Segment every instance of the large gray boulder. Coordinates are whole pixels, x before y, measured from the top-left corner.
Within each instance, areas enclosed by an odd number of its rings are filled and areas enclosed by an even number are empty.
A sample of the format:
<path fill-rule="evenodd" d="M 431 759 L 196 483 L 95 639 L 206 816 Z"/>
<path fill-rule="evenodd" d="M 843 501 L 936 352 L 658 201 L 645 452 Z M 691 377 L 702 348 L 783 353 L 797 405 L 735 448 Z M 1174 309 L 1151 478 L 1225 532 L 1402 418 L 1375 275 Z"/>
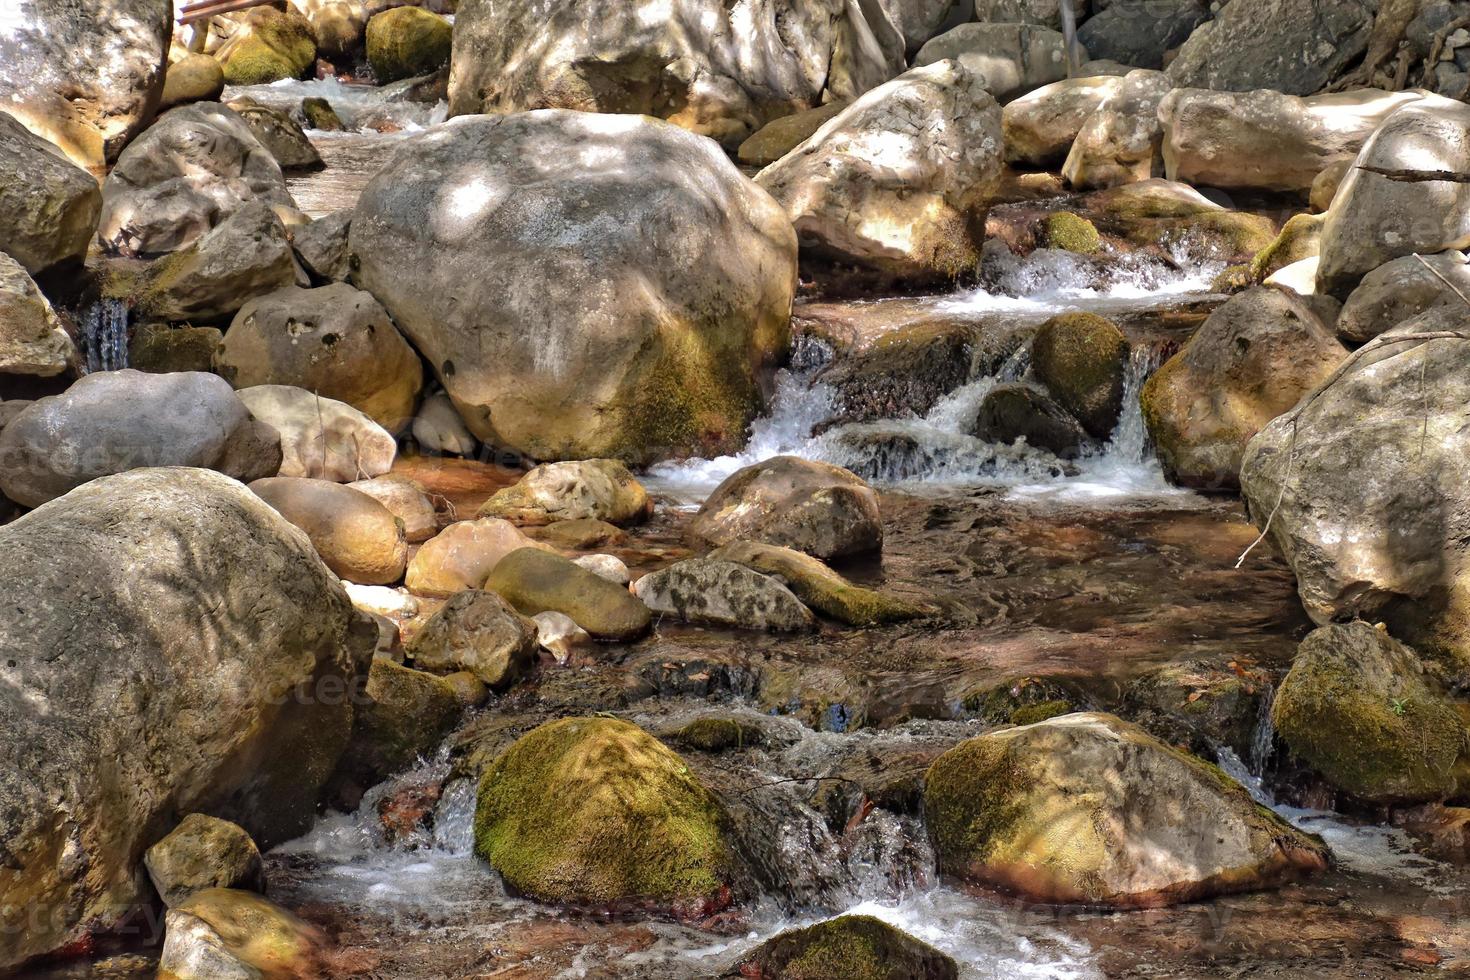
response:
<path fill-rule="evenodd" d="M 7 615 L 0 619 L 0 724 L 8 735 L 0 749 L 0 970 L 117 925 L 120 910 L 136 909 L 152 895 L 141 859 L 187 812 L 207 812 L 237 822 L 265 848 L 303 831 L 314 817 L 318 794 L 346 743 L 352 721 L 352 689 L 371 657 L 376 635 L 301 534 L 237 482 L 205 469 L 146 469 L 98 480 L 0 529 L 0 543 L 10 574 Z"/>
<path fill-rule="evenodd" d="M 0 247 L 33 275 L 63 264 L 81 263 L 94 234 L 102 207 L 102 195 L 95 178 L 70 162 L 50 143 L 29 131 L 6 112 L 0 112 Z"/>
<path fill-rule="evenodd" d="M 690 533 L 697 539 L 717 547 L 746 539 L 794 549 L 823 559 L 855 555 L 882 549 L 883 529 L 877 493 L 864 481 L 843 467 L 782 455 L 744 468 L 728 477 L 711 493 L 690 524 Z"/>
<path fill-rule="evenodd" d="M 1078 38 L 1093 59 L 1107 59 L 1139 68 L 1162 69 L 1165 53 L 1181 45 L 1210 15 L 1208 5 L 1200 0 L 1120 0 L 1109 4 L 1082 23 L 1078 30 Z"/>
<path fill-rule="evenodd" d="M 548 108 L 653 115 L 713 138 L 732 149 L 770 119 L 829 101 L 848 101 L 899 73 L 903 69 L 905 42 L 877 4 L 835 0 L 754 0 L 734 6 L 721 0 L 632 0 L 613 4 L 584 0 L 535 0 L 523 3 L 467 0 L 459 5 L 454 27 L 449 96 L 451 114 L 506 113 Z"/>
<path fill-rule="evenodd" d="M 795 279 L 796 239 L 786 215 L 771 197 L 741 174 L 713 142 L 648 118 L 549 110 L 516 115 L 463 117 L 401 142 L 358 201 L 349 241 L 359 263 L 356 282 L 376 296 L 438 375 L 467 426 L 484 441 L 543 460 L 607 457 L 643 464 L 669 455 L 725 453 L 743 444 L 747 425 L 761 411 L 760 374 L 786 352 Z"/>
<path fill-rule="evenodd" d="M 1345 300 L 1336 323 L 1339 336 L 1348 343 L 1362 344 L 1432 307 L 1465 303 L 1463 296 L 1470 296 L 1470 261 L 1463 252 L 1452 250 L 1428 256 L 1411 255 L 1392 260 L 1368 273 Z"/>
<path fill-rule="evenodd" d="M 295 268 L 286 230 L 277 214 L 263 202 L 252 202 L 237 210 L 186 247 L 155 261 L 145 272 L 135 302 L 136 308 L 149 317 L 170 321 L 222 321 L 230 317 L 250 299 L 294 284 Z"/>
<path fill-rule="evenodd" d="M 870 92 L 820 128 L 812 137 L 756 177 L 786 210 L 804 246 L 822 257 L 858 264 L 885 275 L 908 280 L 946 280 L 975 270 L 980 246 L 971 212 L 984 204 L 1003 165 L 1000 109 L 986 89 L 986 78 L 960 61 L 943 61 L 914 69 Z"/>
<path fill-rule="evenodd" d="M 1200 25 L 1183 44 L 1167 71 L 1175 86 L 1235 91 L 1269 88 L 1292 95 L 1309 95 L 1321 90 L 1365 52 L 1374 17 L 1374 5 L 1358 0 L 1324 3 L 1313 0 L 1231 0 L 1216 18 Z"/>
<path fill-rule="evenodd" d="M 1173 88 L 1166 75 L 1159 71 L 1140 69 L 1124 75 L 1118 88 L 1082 125 L 1062 167 L 1062 177 L 1075 189 L 1101 189 L 1148 180 L 1161 175 L 1163 170 L 1160 148 L 1163 139 L 1158 106 Z"/>
<path fill-rule="evenodd" d="M 76 346 L 61 324 L 47 299 L 21 265 L 4 252 L 0 250 L 0 374 L 18 374 L 51 378 L 69 369 L 79 359 Z"/>
<path fill-rule="evenodd" d="M 1066 158 L 1079 133 L 1097 109 L 1112 98 L 1122 84 L 1122 76 L 1095 76 L 1065 79 L 1043 86 L 1008 103 L 1003 110 L 1002 119 L 1006 160 L 1011 163 L 1035 167 L 1059 166 Z"/>
<path fill-rule="evenodd" d="M 33 402 L 0 431 L 0 491 L 16 502 L 33 508 L 99 477 L 145 467 L 184 466 L 216 469 L 242 480 L 273 474 L 280 461 L 279 439 L 275 431 L 254 421 L 244 404 L 221 378 L 200 372 L 154 374 L 124 370 L 86 375 L 62 393 Z"/>
<path fill-rule="evenodd" d="M 1015 23 L 972 23 L 961 25 L 927 42 L 914 58 L 914 66 L 924 66 L 955 58 L 966 68 L 984 78 L 986 88 L 1001 104 L 1040 87 L 1067 77 L 1068 68 L 1064 38 L 1057 31 L 1035 25 Z M 1079 59 L 1087 60 L 1087 51 L 1080 51 Z"/>

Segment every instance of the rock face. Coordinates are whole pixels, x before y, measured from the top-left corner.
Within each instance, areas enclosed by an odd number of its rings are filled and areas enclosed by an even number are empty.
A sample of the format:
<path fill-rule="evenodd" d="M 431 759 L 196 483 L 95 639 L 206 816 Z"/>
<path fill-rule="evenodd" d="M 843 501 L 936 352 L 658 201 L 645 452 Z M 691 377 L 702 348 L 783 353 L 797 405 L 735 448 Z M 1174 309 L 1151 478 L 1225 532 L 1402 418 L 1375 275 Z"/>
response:
<path fill-rule="evenodd" d="M 1437 801 L 1462 793 L 1470 784 L 1470 730 L 1445 693 L 1444 683 L 1432 676 L 1416 654 L 1380 629 L 1360 622 L 1323 626 L 1304 639 L 1273 704 L 1273 720 L 1292 751 L 1322 773 L 1335 786 L 1367 802 L 1382 803 Z"/>
<path fill-rule="evenodd" d="M 1459 339 L 1409 340 L 1407 334 L 1463 329 L 1460 309 L 1444 306 L 1412 318 L 1355 354 L 1318 393 L 1264 428 L 1249 444 L 1241 468 L 1241 487 L 1251 515 L 1260 526 L 1274 510 L 1269 536 L 1295 572 L 1303 605 L 1318 624 L 1353 619 L 1387 622 L 1393 633 L 1428 653 L 1441 653 L 1461 662 L 1470 660 L 1465 588 L 1466 540 L 1465 466 L 1467 402 L 1470 391 L 1470 348 Z"/>
<path fill-rule="evenodd" d="M 205 373 L 150 374 L 124 370 L 86 375 L 61 394 L 34 401 L 0 432 L 0 491 L 18 503 L 34 508 L 98 477 L 151 466 L 189 466 L 216 469 L 242 480 L 273 473 L 280 460 L 279 441 L 273 432 L 253 421 L 247 408 L 220 379 Z"/>
<path fill-rule="evenodd" d="M 397 450 L 393 437 L 364 414 L 344 403 L 316 395 L 304 389 L 281 385 L 264 385 L 239 390 L 238 396 L 254 416 L 279 432 L 282 455 L 278 476 L 329 480 L 344 483 L 383 475 L 391 469 Z"/>
<path fill-rule="evenodd" d="M 1008 103 L 1001 114 L 1006 158 L 1012 164 L 1040 167 L 1060 165 L 1066 158 L 1079 133 L 1096 110 L 1115 95 L 1123 83 L 1118 75 L 1064 79 L 1039 88 Z"/>
<path fill-rule="evenodd" d="M 485 580 L 484 589 L 497 593 L 526 616 L 533 616 L 545 612 L 563 612 L 595 639 L 620 642 L 635 640 L 648 632 L 652 621 L 649 609 L 624 588 L 551 552 L 529 547 L 514 551 L 497 562 Z"/>
<path fill-rule="evenodd" d="M 219 103 L 201 102 L 171 110 L 123 153 L 103 184 L 104 206 L 97 234 L 111 251 L 140 255 L 159 255 L 185 247 L 247 204 L 258 201 L 288 215 L 296 210 L 277 161 L 235 111 Z"/>
<path fill-rule="evenodd" d="M 914 69 L 863 96 L 823 126 L 810 139 L 756 177 L 786 210 L 805 248 L 829 259 L 855 263 L 898 278 L 924 280 L 951 279 L 975 269 L 980 249 L 970 227 L 970 212 L 986 199 L 1002 165 L 1001 111 L 985 88 L 986 77 L 955 61 L 945 61 Z"/>
<path fill-rule="evenodd" d="M 1327 867 L 1328 851 L 1320 841 L 1301 832 L 1253 800 L 1247 790 L 1219 771 L 1154 739 L 1138 727 L 1109 715 L 1082 713 L 991 733 L 963 742 L 937 759 L 926 776 L 925 803 L 941 872 L 1006 889 L 1040 901 L 1127 908 L 1152 907 L 1237 891 L 1274 886 Z"/>
<path fill-rule="evenodd" d="M 144 860 L 150 879 L 168 907 L 180 905 L 193 894 L 208 888 L 231 888 L 259 892 L 265 889 L 263 862 L 256 844 L 244 830 L 236 824 L 200 813 L 188 815 L 165 837 L 146 851 Z"/>
<path fill-rule="evenodd" d="M 795 549 L 823 559 L 841 557 L 882 549 L 883 530 L 877 495 L 867 483 L 843 468 L 784 455 L 750 466 L 731 475 L 711 493 L 690 525 L 692 535 L 715 547 L 740 540 L 753 540 Z"/>
<path fill-rule="evenodd" d="M 1078 29 L 1078 39 L 1093 59 L 1107 59 L 1144 69 L 1162 69 L 1165 53 L 1181 45 L 1198 26 L 1210 17 L 1208 6 L 1198 0 L 1176 0 L 1163 3 L 1122 3 L 1110 4 L 1087 19 Z"/>
<path fill-rule="evenodd" d="M 1294 95 L 1309 95 L 1322 89 L 1365 51 L 1373 21 L 1373 7 L 1353 0 L 1325 5 L 1306 0 L 1248 0 L 1228 5 L 1216 18 L 1199 26 L 1182 46 L 1167 72 L 1177 86 L 1232 91 L 1268 88 Z"/>
<path fill-rule="evenodd" d="M 522 548 L 539 546 L 506 520 L 488 519 L 453 523 L 427 542 L 415 555 L 407 572 L 406 585 L 413 593 L 436 597 L 448 597 L 467 589 L 480 589 L 497 563 L 507 555 Z"/>
<path fill-rule="evenodd" d="M 407 561 L 407 547 L 402 525 L 386 507 L 368 495 L 340 484 L 323 480 L 286 477 L 274 477 L 251 482 L 250 489 L 307 534 L 318 553 L 333 572 L 349 582 L 368 585 L 386 585 L 399 581 L 403 576 Z"/>
<path fill-rule="evenodd" d="M 215 370 L 237 388 L 268 384 L 289 385 L 310 390 L 353 406 L 393 433 L 404 430 L 412 423 L 417 396 L 423 385 L 422 363 L 373 296 L 343 283 L 334 283 L 313 290 L 290 286 L 247 302 L 236 315 L 214 357 Z"/>
<path fill-rule="evenodd" d="M 674 752 L 629 722 L 607 718 L 572 718 L 545 724 L 513 743 L 480 778 L 475 819 L 475 851 L 498 871 L 512 890 L 538 900 L 581 907 L 664 910 L 694 916 L 729 906 L 738 875 L 735 853 L 729 841 L 729 819 L 723 808 Z"/>
<path fill-rule="evenodd" d="M 1105 188 L 1147 180 L 1162 174 L 1160 150 L 1162 129 L 1159 118 L 1159 106 L 1172 87 L 1166 76 L 1160 71 L 1138 70 L 1123 76 L 1118 88 L 1083 124 L 1062 167 L 1062 177 L 1075 189 Z"/>
<path fill-rule="evenodd" d="M 1234 296 L 1210 315 L 1184 346 L 1145 383 L 1141 395 L 1144 418 L 1167 473 L 1186 486 L 1213 489 L 1235 488 L 1247 443 L 1271 420 L 1294 407 L 1304 396 L 1326 380 L 1348 355 L 1319 309 L 1289 292 L 1262 286 Z"/>
<path fill-rule="evenodd" d="M 836 0 L 748 0 L 734 5 L 717 0 L 678 0 L 662 6 L 644 0 L 612 6 L 592 0 L 549 0 L 509 5 L 487 0 L 470 0 L 459 6 L 455 21 L 449 97 L 451 114 L 506 113 L 547 108 L 648 115 L 663 118 L 732 148 L 771 119 L 828 102 L 850 100 L 898 74 L 903 68 L 904 42 L 877 7 Z"/>
<path fill-rule="evenodd" d="M 1163 157 L 1167 179 L 1220 188 L 1307 193 L 1322 170 L 1353 158 L 1374 131 L 1389 115 L 1406 105 L 1425 100 L 1423 92 L 1383 92 L 1369 89 L 1301 98 L 1266 89 L 1247 92 L 1217 92 L 1193 88 L 1173 90 L 1158 107 L 1158 114 L 1163 126 Z"/>
<path fill-rule="evenodd" d="M 360 264 L 357 281 L 379 299 L 435 370 L 471 431 L 487 442 L 544 460 L 607 457 L 638 463 L 688 453 L 708 455 L 737 448 L 761 406 L 758 375 L 786 350 L 795 277 L 795 236 L 782 209 L 736 170 L 715 145 L 672 126 L 641 118 L 546 111 L 459 119 L 402 142 L 362 195 L 351 225 L 350 244 Z"/>
<path fill-rule="evenodd" d="M 1 620 L 0 721 L 11 736 L 0 750 L 0 836 L 5 842 L 7 871 L 0 879 L 0 963 L 6 967 L 79 938 L 89 925 L 111 926 L 119 912 L 147 898 L 138 868 L 145 852 L 185 813 L 202 811 L 235 821 L 266 847 L 303 831 L 314 816 L 317 795 L 347 741 L 352 715 L 350 700 L 319 696 L 322 690 L 345 690 L 367 667 L 375 637 L 303 536 L 240 484 L 209 471 L 165 467 L 96 480 L 0 529 L 0 545 L 13 576 L 10 612 Z"/>
<path fill-rule="evenodd" d="M 450 63 L 452 27 L 444 18 L 416 6 L 394 8 L 375 15 L 369 20 L 366 30 L 366 55 L 379 85 L 434 72 Z"/>
<path fill-rule="evenodd" d="M 1437 254 L 1419 257 L 1407 256 L 1387 262 L 1367 274 L 1347 298 L 1337 320 L 1336 329 L 1345 342 L 1362 344 L 1432 307 L 1464 303 L 1456 289 L 1470 296 L 1470 266 L 1464 253 L 1452 250 Z"/>
<path fill-rule="evenodd" d="M 541 465 L 533 469 L 514 485 L 497 492 L 482 507 L 478 516 L 503 518 L 520 525 L 539 525 L 568 520 L 601 520 L 618 526 L 641 522 L 652 513 L 653 505 L 646 491 L 623 464 L 615 460 L 593 459 Z"/>
<path fill-rule="evenodd" d="M 644 576 L 634 583 L 632 591 L 653 613 L 697 624 L 762 630 L 793 631 L 808 629 L 815 625 L 814 617 L 786 586 L 741 564 L 717 559 L 692 558 Z"/>
<path fill-rule="evenodd" d="M 1470 245 L 1470 185 L 1440 181 L 1400 182 L 1358 168 L 1366 166 L 1390 169 L 1465 171 L 1470 168 L 1470 105 L 1436 103 L 1432 105 L 1409 105 L 1387 119 L 1366 142 L 1328 210 L 1322 238 L 1318 278 L 1319 291 L 1345 296 L 1365 274 L 1393 259 L 1415 253 L 1428 254 Z"/>
<path fill-rule="evenodd" d="M 745 541 L 736 541 L 716 549 L 708 557 L 712 559 L 738 563 L 780 581 L 807 606 L 836 621 L 859 627 L 867 627 L 916 619 L 929 614 L 930 610 L 916 603 L 855 585 L 817 559 L 793 549 Z"/>
<path fill-rule="evenodd" d="M 254 203 L 244 206 L 182 250 L 157 260 L 145 273 L 136 307 L 146 315 L 169 321 L 221 321 L 231 316 L 252 297 L 276 291 L 294 282 L 295 277 L 292 255 L 284 227 L 275 212 L 262 203 Z"/>
<path fill-rule="evenodd" d="M 50 138 L 50 130 L 84 129 L 88 133 L 77 141 L 96 147 L 85 154 L 73 149 L 68 156 L 93 156 L 88 165 L 116 158 L 125 143 L 151 120 L 164 85 L 166 58 L 172 27 L 172 7 L 162 0 L 120 0 L 105 4 L 55 2 L 51 0 L 12 0 L 0 25 L 0 101 L 29 128 Z"/>
<path fill-rule="evenodd" d="M 17 374 L 44 377 L 53 377 L 66 371 L 78 358 L 76 347 L 56 316 L 49 302 L 23 267 L 6 253 L 0 251 L 0 374 Z"/>
<path fill-rule="evenodd" d="M 1108 438 L 1117 423 L 1122 405 L 1125 373 L 1129 356 L 1129 345 L 1118 327 L 1105 318 L 1085 311 L 1056 315 L 1041 326 L 1032 342 L 1032 370 L 1062 406 L 1078 420 L 1089 434 L 1100 439 Z"/>
<path fill-rule="evenodd" d="M 958 60 L 964 68 L 984 79 L 983 85 L 1001 103 L 1068 76 L 1064 39 L 1057 31 L 1034 25 L 1017 23 L 972 23 L 961 25 L 931 40 L 923 46 L 914 59 L 914 66 L 925 66 L 949 59 Z M 1087 61 L 1087 52 L 1081 51 L 1080 60 Z"/>
<path fill-rule="evenodd" d="M 502 691 L 530 672 L 535 658 L 537 635 L 536 623 L 522 616 L 496 593 L 468 589 L 453 596 L 424 626 L 407 645 L 407 652 L 419 669 L 443 673 L 467 669 L 492 690 Z"/>
<path fill-rule="evenodd" d="M 271 977 L 308 977 L 322 974 L 321 950 L 326 941 L 318 931 L 259 895 L 235 889 L 217 888 L 202 891 L 168 912 L 165 922 L 165 940 L 159 963 L 159 975 L 174 980 L 241 980 Z"/>
<path fill-rule="evenodd" d="M 60 265 L 80 263 L 95 232 L 102 207 L 102 196 L 94 177 L 71 163 L 45 139 L 33 134 L 6 112 L 0 112 L 0 249 L 34 275 Z M 0 34 L 0 50 L 7 43 Z"/>

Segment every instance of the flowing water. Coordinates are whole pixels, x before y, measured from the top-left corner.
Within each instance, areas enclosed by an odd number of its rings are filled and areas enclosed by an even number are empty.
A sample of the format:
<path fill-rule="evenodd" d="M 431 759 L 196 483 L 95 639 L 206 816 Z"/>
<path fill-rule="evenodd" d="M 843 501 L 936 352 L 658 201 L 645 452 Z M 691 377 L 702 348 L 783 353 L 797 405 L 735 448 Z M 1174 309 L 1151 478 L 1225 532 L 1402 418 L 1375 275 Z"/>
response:
<path fill-rule="evenodd" d="M 128 340 L 129 312 L 125 303 L 120 299 L 101 298 L 87 305 L 79 318 L 79 347 L 84 359 L 87 373 L 118 370 L 128 367 Z"/>

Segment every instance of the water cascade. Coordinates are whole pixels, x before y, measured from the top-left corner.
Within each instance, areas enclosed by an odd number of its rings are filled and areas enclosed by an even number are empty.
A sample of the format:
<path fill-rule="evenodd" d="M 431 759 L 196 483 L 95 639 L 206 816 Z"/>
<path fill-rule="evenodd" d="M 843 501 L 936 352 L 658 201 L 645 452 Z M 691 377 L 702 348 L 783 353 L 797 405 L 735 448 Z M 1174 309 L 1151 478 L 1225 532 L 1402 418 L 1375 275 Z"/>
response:
<path fill-rule="evenodd" d="M 128 367 L 128 338 L 129 312 L 125 302 L 119 299 L 103 297 L 86 306 L 79 320 L 81 352 L 85 360 L 86 373 L 118 370 Z"/>

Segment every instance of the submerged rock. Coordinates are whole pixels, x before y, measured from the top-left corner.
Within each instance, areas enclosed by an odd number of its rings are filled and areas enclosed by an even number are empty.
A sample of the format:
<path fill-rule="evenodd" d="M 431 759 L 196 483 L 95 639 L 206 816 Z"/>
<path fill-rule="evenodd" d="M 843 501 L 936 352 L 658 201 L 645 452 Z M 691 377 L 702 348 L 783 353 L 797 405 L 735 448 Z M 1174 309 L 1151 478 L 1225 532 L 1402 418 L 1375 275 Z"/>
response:
<path fill-rule="evenodd" d="M 201 891 L 167 913 L 163 948 L 159 961 L 159 976 L 174 980 L 251 980 L 258 978 L 312 977 L 321 975 L 324 968 L 321 955 L 326 943 L 325 937 L 317 930 L 259 895 L 234 889 L 216 888 Z"/>
<path fill-rule="evenodd" d="M 786 931 L 765 942 L 740 963 L 740 976 L 759 980 L 936 980 L 955 980 L 960 975 L 955 961 L 935 948 L 869 915 L 844 915 L 809 927 Z"/>
<path fill-rule="evenodd" d="M 686 748 L 709 753 L 717 753 L 765 744 L 765 735 L 759 726 L 734 717 L 709 716 L 696 719 L 667 734 L 664 738 Z"/>
<path fill-rule="evenodd" d="M 434 72 L 449 64 L 451 49 L 452 26 L 446 19 L 421 8 L 406 6 L 386 10 L 371 17 L 367 24 L 365 37 L 367 60 L 379 85 Z"/>
<path fill-rule="evenodd" d="M 238 390 L 237 395 L 255 417 L 279 432 L 283 459 L 277 476 L 331 480 L 340 484 L 380 476 L 390 471 L 397 453 L 397 446 L 391 434 L 353 407 L 301 388 L 283 385 L 262 385 Z"/>
<path fill-rule="evenodd" d="M 5 111 L 0 111 L 0 251 L 10 256 L 33 276 L 58 266 L 78 264 L 84 259 L 102 212 L 102 196 L 95 178 L 72 163 L 45 139 L 31 132 Z M 0 51 L 6 42 L 0 39 Z"/>
<path fill-rule="evenodd" d="M 150 878 L 167 907 L 178 906 L 195 893 L 210 888 L 231 888 L 263 893 L 265 886 L 264 868 L 259 850 L 248 834 L 236 824 L 200 813 L 192 813 L 187 816 L 166 836 L 147 850 L 143 859 Z"/>
<path fill-rule="evenodd" d="M 743 468 L 726 479 L 707 498 L 689 526 L 691 535 L 715 547 L 741 540 L 752 540 L 792 548 L 823 559 L 882 550 L 883 529 L 877 494 L 867 483 L 844 468 L 791 456 L 780 456 Z"/>
<path fill-rule="evenodd" d="M 0 250 L 0 374 L 14 374 L 53 378 L 69 369 L 80 359 L 75 344 L 60 322 L 46 297 L 20 264 L 4 252 Z"/>
<path fill-rule="evenodd" d="M 556 521 L 546 526 L 540 536 L 543 540 L 560 548 L 574 550 L 586 550 L 625 543 L 628 535 L 615 525 L 595 518 L 578 518 Z"/>
<path fill-rule="evenodd" d="M 765 630 L 792 631 L 810 629 L 816 624 L 812 614 L 784 584 L 742 565 L 718 559 L 695 558 L 685 560 L 641 577 L 633 586 L 632 592 L 655 614 L 672 616 L 694 624 Z"/>
<path fill-rule="evenodd" d="M 496 492 L 480 509 L 479 516 L 507 519 L 519 525 L 538 525 L 571 520 L 597 520 L 620 526 L 640 522 L 652 513 L 653 505 L 644 488 L 620 461 L 607 459 L 590 459 L 541 465 L 533 469 L 512 486 Z"/>
<path fill-rule="evenodd" d="M 649 608 L 623 588 L 555 554 L 528 546 L 510 553 L 495 564 L 484 583 L 484 588 L 497 593 L 526 615 L 531 616 L 550 611 L 564 613 L 597 640 L 632 641 L 647 633 L 652 623 Z"/>
<path fill-rule="evenodd" d="M 612 910 L 664 911 L 694 918 L 729 906 L 740 877 L 725 810 L 676 754 L 633 724 L 609 718 L 570 718 L 544 725 L 514 742 L 480 778 L 475 819 L 475 849 L 516 892 L 544 902 Z"/>
<path fill-rule="evenodd" d="M 399 581 L 403 576 L 407 561 L 407 546 L 402 525 L 389 510 L 373 497 L 344 485 L 324 480 L 286 477 L 272 477 L 251 482 L 250 489 L 307 534 L 318 553 L 333 572 L 347 581 L 368 585 L 387 585 Z"/>
<path fill-rule="evenodd" d="M 930 614 L 931 610 L 920 604 L 855 585 L 814 557 L 789 548 L 747 541 L 736 541 L 716 549 L 709 558 L 738 563 L 782 581 L 805 605 L 830 618 L 852 626 L 867 627 L 916 619 Z"/>
<path fill-rule="evenodd" d="M 1116 426 L 1122 407 L 1125 374 L 1129 357 L 1129 345 L 1118 327 L 1106 318 L 1088 312 L 1072 312 L 1054 316 L 1042 325 L 1031 344 L 1032 371 L 1062 406 L 1076 418 L 1087 432 L 1097 438 L 1106 439 Z"/>
<path fill-rule="evenodd" d="M 1327 868 L 1328 849 L 1253 800 L 1247 790 L 1218 769 L 1158 742 L 1139 728 L 1109 715 L 1082 713 L 991 733 L 961 743 L 935 761 L 926 779 L 925 804 L 941 872 L 1012 890 L 1034 900 L 1125 908 L 1152 907 L 1276 885 Z"/>
<path fill-rule="evenodd" d="M 536 624 L 520 614 L 496 593 L 471 589 L 458 593 L 436 612 L 407 645 L 406 652 L 419 669 L 443 673 L 467 669 L 492 690 L 504 690 L 529 673 L 534 663 L 537 635 Z"/>

